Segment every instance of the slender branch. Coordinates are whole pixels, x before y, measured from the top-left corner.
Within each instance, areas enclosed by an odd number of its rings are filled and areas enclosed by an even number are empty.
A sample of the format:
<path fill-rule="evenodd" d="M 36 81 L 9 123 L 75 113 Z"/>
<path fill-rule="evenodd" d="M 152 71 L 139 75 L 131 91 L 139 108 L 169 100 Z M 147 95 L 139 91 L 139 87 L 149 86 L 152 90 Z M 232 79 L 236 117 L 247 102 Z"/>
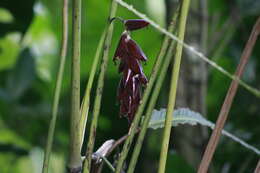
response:
<path fill-rule="evenodd" d="M 109 24 L 109 26 L 107 30 L 106 37 L 104 45 L 103 59 L 102 61 L 100 75 L 99 75 L 95 99 L 93 113 L 93 118 L 91 123 L 90 134 L 87 147 L 86 156 L 86 160 L 84 166 L 84 173 L 86 173 L 90 171 L 92 155 L 93 151 L 96 133 L 96 130 L 99 113 L 100 113 L 101 101 L 103 91 L 105 75 L 108 63 L 109 55 L 109 48 L 110 48 L 113 31 L 113 27 L 114 27 L 113 23 Z M 113 0 L 112 0 L 110 14 L 109 19 L 113 18 L 115 16 L 117 9 L 117 3 Z"/>
<path fill-rule="evenodd" d="M 111 148 L 109 150 L 106 155 L 106 157 L 110 155 L 115 148 L 116 148 L 126 140 L 129 135 L 130 134 L 127 134 L 123 136 L 116 141 L 115 142 Z M 136 131 L 136 133 L 139 133 L 140 132 L 140 128 L 139 127 Z"/>
<path fill-rule="evenodd" d="M 169 46 L 167 54 L 162 67 L 161 70 L 159 77 L 158 75 L 158 80 L 156 83 L 153 94 L 152 94 L 148 107 L 147 112 L 144 119 L 138 139 L 135 146 L 134 150 L 127 173 L 133 173 L 140 153 L 143 142 L 148 126 L 152 113 L 153 110 L 160 92 L 161 87 L 163 83 L 163 81 L 167 73 L 167 70 L 172 59 L 175 42 L 171 42 L 170 46 Z M 176 27 L 176 23 L 177 17 L 179 13 L 179 8 L 177 8 L 173 16 L 173 18 L 168 30 L 170 31 L 168 32 L 173 32 L 174 28 L 175 25 Z M 168 36 L 165 36 L 162 47 L 166 47 L 164 45 L 168 46 L 170 39 Z M 162 53 L 164 57 L 165 52 L 162 52 Z M 160 49 L 163 50 L 165 49 Z"/>
<path fill-rule="evenodd" d="M 83 97 L 83 102 L 81 106 L 81 118 L 80 123 L 81 141 L 81 147 L 82 149 L 83 140 L 84 142 L 85 129 L 87 121 L 88 115 L 89 110 L 90 94 L 92 87 L 94 79 L 97 69 L 97 67 L 101 57 L 100 55 L 102 50 L 105 38 L 105 34 L 106 34 L 105 30 L 104 30 L 99 41 L 98 45 L 94 59 L 94 61 L 91 70 L 89 78 L 85 92 L 84 99 Z"/>
<path fill-rule="evenodd" d="M 72 85 L 71 92 L 71 122 L 70 135 L 71 133 L 70 140 L 70 154 L 68 166 L 69 172 L 74 173 L 76 173 L 81 172 L 82 168 L 81 151 L 80 152 L 81 144 L 80 133 L 79 129 L 80 113 L 80 56 L 81 48 L 80 50 L 81 42 L 81 0 L 73 0 L 73 30 L 72 37 L 73 35 L 72 46 L 73 55 L 72 58 L 72 64 L 71 87 Z"/>
<path fill-rule="evenodd" d="M 108 166 L 114 173 L 115 171 L 115 169 L 112 164 L 108 161 L 106 157 L 102 156 L 101 157 Z"/>
<path fill-rule="evenodd" d="M 170 138 L 171 128 L 173 116 L 172 116 L 174 109 L 175 104 L 177 87 L 181 61 L 183 45 L 178 43 L 176 48 L 176 52 L 173 67 L 171 82 L 169 98 L 166 115 L 165 126 L 163 134 L 163 139 L 160 157 L 158 173 L 164 173 L 165 171 L 166 162 L 168 150 L 169 140 Z M 190 2 L 190 0 L 183 0 L 181 10 L 180 20 L 178 32 L 178 37 L 182 42 L 184 39 L 185 32 L 186 26 L 186 22 L 188 14 Z"/>
<path fill-rule="evenodd" d="M 146 15 L 141 13 L 135 9 L 134 10 L 133 6 L 128 4 L 121 0 L 115 0 L 117 3 L 131 11 L 138 16 L 143 19 L 150 23 L 151 27 L 152 26 L 160 32 L 163 33 L 180 44 L 189 51 L 212 66 L 217 70 L 219 71 L 231 79 L 236 80 L 238 81 L 241 86 L 242 86 L 251 93 L 257 97 L 260 97 L 260 92 L 259 90 L 255 88 L 250 86 L 243 81 L 239 79 L 235 78 L 237 77 L 233 75 L 217 64 L 201 52 L 200 52 L 193 47 L 184 42 L 179 39 L 174 35 L 170 33 L 165 29 L 161 27 L 156 23 L 147 17 L 146 16 Z"/>
<path fill-rule="evenodd" d="M 52 111 L 52 116 L 48 132 L 47 143 L 45 150 L 45 152 L 43 164 L 42 173 L 48 173 L 49 164 L 50 160 L 51 152 L 53 141 L 57 116 L 58 116 L 58 111 L 59 101 L 61 89 L 63 75 L 67 52 L 68 36 L 68 0 L 63 0 L 62 19 L 62 44 L 60 52 L 60 62 L 57 77 L 54 96 L 53 100 Z"/>
<path fill-rule="evenodd" d="M 129 136 L 126 141 L 123 147 L 123 149 L 120 155 L 118 163 L 116 169 L 116 173 L 118 173 L 122 170 L 123 164 L 129 151 L 130 147 L 132 143 L 133 139 L 135 133 L 133 132 L 137 130 L 140 119 L 142 114 L 143 114 L 144 108 L 147 102 L 154 83 L 157 76 L 162 63 L 162 61 L 168 47 L 170 40 L 171 39 L 167 39 L 164 44 L 163 44 L 159 53 L 157 57 L 157 59 L 153 67 L 153 69 L 150 77 L 149 82 L 146 89 L 145 89 L 143 97 L 137 111 L 134 119 L 128 132 Z"/>
<path fill-rule="evenodd" d="M 206 173 L 208 169 L 209 165 L 211 161 L 217 145 L 220 138 L 221 132 L 223 128 L 229 112 L 235 95 L 238 87 L 238 82 L 237 80 L 233 80 L 228 91 L 225 99 L 220 112 L 218 118 L 216 125 L 211 136 L 205 152 L 199 167 L 198 172 L 199 173 Z M 254 26 L 246 45 L 241 56 L 240 62 L 237 68 L 235 75 L 238 80 L 241 76 L 247 63 L 252 51 L 258 36 L 260 32 L 260 16 Z"/>

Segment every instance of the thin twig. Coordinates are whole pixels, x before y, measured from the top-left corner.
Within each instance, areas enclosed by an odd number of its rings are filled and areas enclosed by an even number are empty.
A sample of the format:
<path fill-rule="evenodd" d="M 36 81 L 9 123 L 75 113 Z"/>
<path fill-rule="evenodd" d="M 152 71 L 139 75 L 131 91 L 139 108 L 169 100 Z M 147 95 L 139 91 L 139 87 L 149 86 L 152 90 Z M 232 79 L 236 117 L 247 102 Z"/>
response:
<path fill-rule="evenodd" d="M 201 162 L 198 171 L 198 173 L 206 173 L 208 169 L 209 165 L 211 161 L 217 145 L 221 135 L 221 132 L 223 128 L 229 112 L 235 95 L 238 87 L 238 82 L 237 80 L 233 80 L 228 91 L 225 99 L 220 112 L 218 118 L 217 122 L 212 134 Z M 246 45 L 241 56 L 240 62 L 237 68 L 235 75 L 238 80 L 241 76 L 247 63 L 252 51 L 258 36 L 260 32 L 260 16 L 254 26 Z"/>
<path fill-rule="evenodd" d="M 165 77 L 167 73 L 167 70 L 172 59 L 173 55 L 173 51 L 175 46 L 175 42 L 171 42 L 171 43 L 168 49 L 167 54 L 165 59 L 159 76 L 155 85 L 154 91 L 151 97 L 145 117 L 143 123 L 141 127 L 141 131 L 138 137 L 132 156 L 127 173 L 133 173 L 137 162 L 138 157 L 140 153 L 143 142 L 149 123 L 152 113 L 153 110 L 160 92 L 161 87 L 163 83 Z M 174 26 L 176 26 L 177 17 L 179 13 L 179 7 L 178 7 L 175 12 L 172 18 L 173 18 L 168 30 L 170 31 L 168 32 L 173 32 L 174 28 Z M 162 46 L 163 47 L 169 44 L 170 38 L 167 36 L 165 36 Z M 166 52 L 163 52 L 163 57 L 165 53 Z"/>
<path fill-rule="evenodd" d="M 94 59 L 94 61 L 91 70 L 89 78 L 85 92 L 85 94 L 83 98 L 83 102 L 81 105 L 81 118 L 80 123 L 81 141 L 81 148 L 82 150 L 82 145 L 84 140 L 85 130 L 86 125 L 87 121 L 88 115 L 89 110 L 90 94 L 92 87 L 94 79 L 97 69 L 98 64 L 100 60 L 100 56 L 103 46 L 105 38 L 106 30 L 104 30 L 99 41 L 98 45 Z"/>
<path fill-rule="evenodd" d="M 79 129 L 80 113 L 80 64 L 81 42 L 81 0 L 73 0 L 73 30 L 72 37 L 73 35 L 72 46 L 72 50 L 73 54 L 72 58 L 71 85 L 71 111 L 70 140 L 70 150 L 69 161 L 68 166 L 69 172 L 74 173 L 80 172 L 82 169 L 81 150 L 80 152 L 81 144 L 80 133 Z"/>
<path fill-rule="evenodd" d="M 174 109 L 176 97 L 177 87 L 179 74 L 182 55 L 182 51 L 183 45 L 178 43 L 176 48 L 176 52 L 174 60 L 171 82 L 169 97 L 167 108 L 165 123 L 163 135 L 163 139 L 162 144 L 160 158 L 159 164 L 158 173 L 164 173 L 165 171 L 168 148 L 170 137 L 172 122 L 173 116 L 172 116 Z M 178 38 L 183 42 L 184 38 L 186 27 L 186 22 L 189 10 L 190 2 L 190 0 L 183 0 L 182 3 L 181 9 L 180 20 L 178 31 Z"/>
<path fill-rule="evenodd" d="M 55 129 L 56 121 L 58 114 L 59 101 L 61 88 L 65 64 L 67 52 L 68 36 L 68 0 L 63 0 L 62 19 L 62 42 L 60 54 L 60 60 L 59 69 L 58 71 L 54 95 L 52 109 L 52 116 L 48 132 L 47 142 L 45 150 L 44 160 L 43 164 L 42 173 L 48 173 L 49 164 L 50 160 L 51 152 L 53 141 Z"/>
<path fill-rule="evenodd" d="M 115 148 L 116 148 L 126 140 L 129 135 L 130 134 L 127 134 L 123 136 L 116 141 L 115 142 L 111 148 L 109 150 L 106 155 L 106 157 L 110 155 Z M 136 133 L 139 133 L 141 129 L 139 127 L 136 131 Z"/>
<path fill-rule="evenodd" d="M 102 94 L 103 93 L 104 81 L 108 63 L 109 55 L 109 50 L 110 48 L 113 31 L 114 24 L 112 23 L 108 23 L 109 25 L 106 34 L 105 42 L 104 45 L 103 58 L 101 66 L 101 70 L 99 75 L 97 87 L 96 94 L 93 111 L 93 118 L 91 124 L 90 130 L 90 134 L 87 147 L 86 156 L 86 160 L 84 166 L 84 173 L 86 173 L 90 171 L 92 156 L 94 145 L 95 140 L 97 123 L 100 111 Z M 117 10 L 117 3 L 113 0 L 112 0 L 109 19 L 114 18 Z"/>
<path fill-rule="evenodd" d="M 112 164 L 108 161 L 106 157 L 102 156 L 101 157 L 103 161 L 104 159 L 104 161 L 113 172 L 115 172 L 115 169 Z"/>
<path fill-rule="evenodd" d="M 189 51 L 191 52 L 206 62 L 225 75 L 231 79 L 236 80 L 238 81 L 241 86 L 242 86 L 251 93 L 257 97 L 260 97 L 260 92 L 259 90 L 255 88 L 250 86 L 243 81 L 239 79 L 235 78 L 237 77 L 233 75 L 217 64 L 201 52 L 200 52 L 193 47 L 184 42 L 180 40 L 174 35 L 171 33 L 170 33 L 165 29 L 161 27 L 156 23 L 147 17 L 146 16 L 145 14 L 141 13 L 135 9 L 134 10 L 133 6 L 128 4 L 121 0 L 115 0 L 117 3 L 124 7 L 138 16 L 143 19 L 144 19 L 149 22 L 151 26 L 152 26 L 160 32 L 163 33 L 180 44 Z"/>

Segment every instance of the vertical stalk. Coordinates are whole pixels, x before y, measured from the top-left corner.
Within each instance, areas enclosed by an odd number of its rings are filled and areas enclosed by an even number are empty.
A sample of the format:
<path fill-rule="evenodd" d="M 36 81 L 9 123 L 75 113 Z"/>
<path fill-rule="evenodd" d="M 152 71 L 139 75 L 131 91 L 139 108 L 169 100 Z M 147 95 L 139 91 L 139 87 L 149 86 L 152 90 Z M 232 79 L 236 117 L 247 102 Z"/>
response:
<path fill-rule="evenodd" d="M 85 128 L 87 122 L 88 114 L 89 110 L 90 94 L 92 87 L 96 71 L 97 71 L 97 67 L 100 60 L 100 56 L 103 46 L 105 38 L 106 30 L 104 30 L 100 39 L 98 45 L 94 59 L 94 61 L 91 70 L 89 78 L 85 92 L 84 99 L 83 97 L 83 102 L 81 106 L 81 113 L 80 128 L 81 136 L 80 134 L 81 142 L 81 149 L 84 140 Z"/>
<path fill-rule="evenodd" d="M 211 161 L 221 135 L 221 132 L 223 128 L 227 118 L 238 87 L 238 80 L 232 80 L 232 82 L 230 86 L 220 111 L 216 125 L 210 138 L 209 142 L 207 146 L 198 170 L 198 173 L 206 173 L 210 164 Z M 235 73 L 236 79 L 240 79 L 242 75 L 244 70 L 252 51 L 258 36 L 260 32 L 260 17 L 259 17 L 254 26 L 251 33 L 246 45 L 241 56 L 240 61 L 238 65 Z"/>
<path fill-rule="evenodd" d="M 160 90 L 167 72 L 170 62 L 172 59 L 175 42 L 172 41 L 168 49 L 166 57 L 164 60 L 164 62 L 159 76 L 158 77 L 154 90 L 153 95 L 152 93 L 151 99 L 148 106 L 147 112 L 144 119 L 138 139 L 135 146 L 134 150 L 127 173 L 133 173 L 140 153 L 143 142 L 147 129 L 152 113 L 153 110 L 160 92 Z M 168 30 L 169 32 L 173 32 L 174 28 L 175 25 L 176 27 L 176 23 L 177 17 L 179 13 L 179 7 L 174 14 L 173 17 L 173 18 Z M 167 36 L 165 36 L 163 43 L 163 45 L 168 45 L 169 43 L 170 38 Z M 163 55 L 163 57 L 165 53 L 164 51 Z"/>
<path fill-rule="evenodd" d="M 180 68 L 181 59 L 182 55 L 182 51 L 183 45 L 178 43 L 176 49 L 176 53 L 174 61 L 172 75 L 170 91 L 169 98 L 166 115 L 165 126 L 163 135 L 163 139 L 161 151 L 160 158 L 158 173 L 164 173 L 165 171 L 166 162 L 169 142 L 172 123 L 173 116 L 172 118 L 172 116 L 175 104 L 178 79 Z M 190 0 L 183 0 L 181 10 L 180 22 L 179 24 L 178 37 L 182 42 L 184 39 L 185 32 L 186 26 L 186 21 L 189 9 Z"/>
<path fill-rule="evenodd" d="M 84 165 L 84 173 L 88 173 L 90 171 L 92 156 L 94 145 L 96 133 L 97 123 L 100 111 L 102 94 L 103 92 L 104 83 L 105 75 L 107 68 L 109 56 L 109 50 L 110 48 L 113 31 L 114 24 L 112 22 L 108 27 L 106 35 L 104 46 L 103 58 L 101 66 L 101 70 L 99 75 L 97 87 L 96 94 L 93 111 L 93 118 L 91 124 L 90 130 L 90 134 L 87 147 L 85 164 Z M 111 6 L 109 19 L 114 18 L 117 10 L 117 3 L 113 0 L 112 1 Z"/>
<path fill-rule="evenodd" d="M 80 113 L 80 68 L 81 36 L 81 0 L 73 0 L 73 30 L 72 37 L 73 35 L 72 46 L 72 50 L 73 54 L 72 59 L 72 64 L 71 87 L 72 85 L 71 92 L 71 110 L 70 139 L 70 153 L 68 167 L 70 172 L 72 173 L 81 172 L 82 166 L 80 146 L 81 143 L 79 127 Z"/>
<path fill-rule="evenodd" d="M 55 86 L 55 90 L 52 107 L 52 116 L 48 132 L 47 143 L 46 145 L 44 159 L 43 164 L 42 173 L 48 173 L 49 164 L 50 160 L 51 152 L 53 141 L 57 116 L 58 114 L 58 110 L 60 94 L 64 69 L 66 58 L 67 51 L 68 35 L 68 0 L 63 0 L 62 19 L 62 43 L 60 53 L 60 60 L 56 83 Z"/>

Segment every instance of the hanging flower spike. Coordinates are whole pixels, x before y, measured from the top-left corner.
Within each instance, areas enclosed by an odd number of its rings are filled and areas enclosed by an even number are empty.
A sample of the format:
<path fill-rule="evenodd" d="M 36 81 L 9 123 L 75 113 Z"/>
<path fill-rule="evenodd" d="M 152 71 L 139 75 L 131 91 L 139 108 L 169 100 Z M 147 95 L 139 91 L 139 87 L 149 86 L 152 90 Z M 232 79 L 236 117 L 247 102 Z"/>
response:
<path fill-rule="evenodd" d="M 129 123 L 131 123 L 137 110 L 140 103 L 142 86 L 147 84 L 148 81 L 143 71 L 140 61 L 147 61 L 147 58 L 142 50 L 135 41 L 130 38 L 129 31 L 130 31 L 140 29 L 146 27 L 149 23 L 143 20 L 139 19 L 133 19 L 129 20 L 123 20 L 126 28 L 128 31 L 124 31 L 122 34 L 113 58 L 113 61 L 120 60 L 120 63 L 118 69 L 119 73 L 123 73 L 123 74 L 118 87 L 117 99 L 119 100 L 120 106 L 120 117 L 123 116 L 127 118 Z"/>
<path fill-rule="evenodd" d="M 125 20 L 124 23 L 127 30 L 131 31 L 140 29 L 145 27 L 149 25 L 149 24 L 146 20 L 140 19 L 128 19 L 130 20 Z"/>

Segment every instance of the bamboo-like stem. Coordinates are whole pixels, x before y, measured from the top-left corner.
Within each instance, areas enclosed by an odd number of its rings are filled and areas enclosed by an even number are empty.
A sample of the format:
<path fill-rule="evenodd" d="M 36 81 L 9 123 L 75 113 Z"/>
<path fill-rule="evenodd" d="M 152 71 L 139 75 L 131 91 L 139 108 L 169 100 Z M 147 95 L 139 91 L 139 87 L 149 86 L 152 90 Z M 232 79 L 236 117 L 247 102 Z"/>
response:
<path fill-rule="evenodd" d="M 71 87 L 72 85 L 71 92 L 71 113 L 70 142 L 70 150 L 69 161 L 68 166 L 69 172 L 74 173 L 81 172 L 82 168 L 81 151 L 80 152 L 81 143 L 79 127 L 80 115 L 80 69 L 81 37 L 81 0 L 73 0 L 73 30 L 72 37 L 73 35 L 72 46 L 73 55 L 72 58 L 72 64 Z"/>
<path fill-rule="evenodd" d="M 60 60 L 56 83 L 55 86 L 55 91 L 53 100 L 52 111 L 52 116 L 48 132 L 47 142 L 45 150 L 42 173 L 48 173 L 49 164 L 50 160 L 51 152 L 53 141 L 57 116 L 58 116 L 58 111 L 59 101 L 61 89 L 62 82 L 67 52 L 68 36 L 68 0 L 63 0 L 62 19 L 62 43 L 60 53 Z"/>
<path fill-rule="evenodd" d="M 113 31 L 114 24 L 110 22 L 107 31 L 104 45 L 103 58 L 101 66 L 101 70 L 99 75 L 97 87 L 96 94 L 93 111 L 93 118 L 91 124 L 90 131 L 90 135 L 88 141 L 87 149 L 86 154 L 86 160 L 84 166 L 84 173 L 88 173 L 90 171 L 92 156 L 94 145 L 95 140 L 97 123 L 100 111 L 102 94 L 103 92 L 104 83 L 105 75 L 107 68 L 109 56 L 109 50 L 110 48 Z M 117 10 L 117 3 L 113 0 L 112 1 L 111 6 L 109 19 L 114 18 Z"/>
<path fill-rule="evenodd" d="M 224 101 L 220 112 L 218 118 L 216 125 L 210 138 L 209 142 L 207 146 L 198 170 L 198 173 L 206 173 L 210 164 L 211 161 L 217 145 L 220 138 L 221 132 L 223 128 L 229 112 L 235 95 L 238 87 L 238 81 L 236 80 L 232 80 L 232 82 L 227 93 L 226 97 Z M 259 17 L 253 28 L 249 38 L 241 56 L 239 65 L 237 67 L 235 74 L 236 78 L 239 79 L 243 73 L 245 67 L 247 63 L 252 51 L 258 36 L 260 32 L 260 17 Z"/>
<path fill-rule="evenodd" d="M 165 77 L 167 73 L 167 70 L 169 66 L 171 59 L 172 61 L 174 46 L 175 46 L 175 42 L 172 41 L 168 49 L 166 57 L 164 60 L 163 66 L 162 66 L 160 74 L 155 85 L 153 95 L 152 93 L 151 99 L 148 106 L 147 112 L 144 119 L 143 123 L 141 127 L 141 130 L 136 143 L 133 153 L 130 163 L 127 173 L 133 173 L 140 153 L 143 142 L 147 129 L 152 113 L 153 110 L 160 92 L 161 87 L 163 83 Z M 174 26 L 176 26 L 177 17 L 179 13 L 179 7 L 174 14 L 173 17 L 173 18 L 168 30 L 169 32 L 173 32 L 174 28 Z M 165 36 L 163 43 L 163 45 L 168 45 L 169 43 L 170 38 L 167 36 Z M 165 54 L 165 53 L 166 52 L 162 53 Z"/>
<path fill-rule="evenodd" d="M 173 115 L 172 117 L 175 104 L 177 87 L 181 61 L 183 44 L 178 43 L 176 48 L 176 52 L 173 67 L 171 82 L 169 98 L 166 115 L 165 124 L 163 135 L 163 140 L 161 150 L 159 165 L 158 173 L 164 173 L 166 164 L 168 149 L 169 142 L 171 130 Z M 190 0 L 183 0 L 182 2 L 180 20 L 178 32 L 178 37 L 182 42 L 184 39 L 185 32 L 186 26 L 186 22 L 188 14 L 190 2 Z"/>
<path fill-rule="evenodd" d="M 94 59 L 94 61 L 91 70 L 88 82 L 86 87 L 85 94 L 83 98 L 83 102 L 81 105 L 81 113 L 80 128 L 81 136 L 80 134 L 81 142 L 81 148 L 82 150 L 82 145 L 84 140 L 85 130 L 86 125 L 88 116 L 89 109 L 90 95 L 90 94 L 92 87 L 94 79 L 97 69 L 97 67 L 101 57 L 100 55 L 102 50 L 105 38 L 105 34 L 106 34 L 105 30 L 104 30 L 99 41 L 98 45 Z"/>
<path fill-rule="evenodd" d="M 144 108 L 147 102 L 152 88 L 158 73 L 162 63 L 163 58 L 167 50 L 170 40 L 171 39 L 166 39 L 163 43 L 159 53 L 157 57 L 157 59 L 153 67 L 153 69 L 150 77 L 149 82 L 146 89 L 145 89 L 143 97 L 137 111 L 134 119 L 128 132 L 129 136 L 126 140 L 121 153 L 119 159 L 116 169 L 116 173 L 120 173 L 120 172 L 122 169 L 123 164 L 129 151 L 130 147 L 132 143 L 133 139 L 135 133 L 134 133 L 137 129 L 142 113 L 143 115 Z"/>

